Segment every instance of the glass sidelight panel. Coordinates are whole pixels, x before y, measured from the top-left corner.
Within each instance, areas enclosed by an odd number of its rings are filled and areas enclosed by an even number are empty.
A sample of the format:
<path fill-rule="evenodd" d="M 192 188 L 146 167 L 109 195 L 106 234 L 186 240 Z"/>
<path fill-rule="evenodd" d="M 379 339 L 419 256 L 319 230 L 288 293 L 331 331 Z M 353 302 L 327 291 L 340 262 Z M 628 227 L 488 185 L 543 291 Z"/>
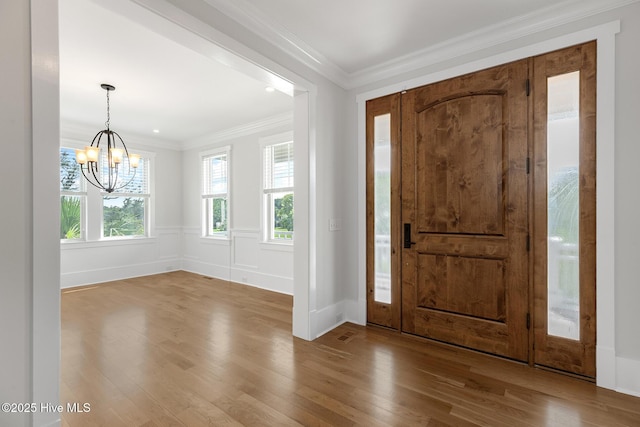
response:
<path fill-rule="evenodd" d="M 576 340 L 580 339 L 579 212 L 579 136 L 580 73 L 578 71 L 547 78 L 547 184 L 547 236 L 548 242 L 547 297 L 548 334 L 555 336 Z"/>
<path fill-rule="evenodd" d="M 375 240 L 374 249 L 375 257 L 374 265 L 375 277 L 374 298 L 376 302 L 391 304 L 391 132 L 390 128 L 391 122 L 391 114 L 385 114 L 374 117 L 374 224 Z"/>

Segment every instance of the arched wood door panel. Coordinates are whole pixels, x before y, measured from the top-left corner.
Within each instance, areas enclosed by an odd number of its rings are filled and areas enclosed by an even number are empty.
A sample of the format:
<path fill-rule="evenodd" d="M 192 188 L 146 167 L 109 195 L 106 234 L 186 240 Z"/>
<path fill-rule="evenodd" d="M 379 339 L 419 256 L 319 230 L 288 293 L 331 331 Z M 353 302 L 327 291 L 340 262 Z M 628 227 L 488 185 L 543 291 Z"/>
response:
<path fill-rule="evenodd" d="M 410 246 L 402 249 L 402 331 L 520 360 L 528 359 L 527 307 L 528 299 L 527 213 L 527 102 L 526 85 L 529 64 L 524 60 L 408 91 L 402 96 L 402 223 L 410 225 Z"/>

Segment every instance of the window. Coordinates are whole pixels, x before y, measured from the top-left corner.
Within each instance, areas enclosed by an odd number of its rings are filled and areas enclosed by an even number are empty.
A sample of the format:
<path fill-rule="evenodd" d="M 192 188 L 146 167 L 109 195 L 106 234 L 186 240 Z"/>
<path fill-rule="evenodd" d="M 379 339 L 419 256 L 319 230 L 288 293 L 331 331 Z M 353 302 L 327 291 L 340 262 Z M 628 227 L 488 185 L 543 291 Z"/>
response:
<path fill-rule="evenodd" d="M 230 147 L 225 147 L 214 151 L 207 152 L 202 154 L 202 177 L 203 181 L 202 190 L 202 221 L 203 235 L 207 237 L 228 238 L 229 222 L 230 215 L 229 208 L 229 177 Z"/>
<path fill-rule="evenodd" d="M 148 153 L 142 156 L 138 168 L 129 170 L 128 161 L 126 157 L 119 170 L 119 181 L 127 185 L 109 194 L 87 183 L 75 158 L 75 147 L 60 147 L 60 238 L 62 242 L 97 241 L 102 239 L 111 240 L 118 238 L 147 237 L 151 235 L 151 188 L 150 167 L 152 154 Z M 100 162 L 103 174 L 106 173 L 107 154 L 101 149 Z"/>
<path fill-rule="evenodd" d="M 78 165 L 75 160 L 75 150 L 71 148 L 60 147 L 60 196 L 61 200 L 60 209 L 60 239 L 65 241 L 70 240 L 80 240 L 85 238 L 85 220 L 86 198 L 85 183 Z"/>
<path fill-rule="evenodd" d="M 109 194 L 102 193 L 103 203 L 103 224 L 102 237 L 107 238 L 137 236 L 146 236 L 148 228 L 147 215 L 150 197 L 149 182 L 149 162 L 147 158 L 141 157 L 138 168 L 130 168 L 126 157 L 120 167 L 118 179 L 127 185 Z M 103 174 L 107 174 L 107 153 L 103 152 L 101 158 Z"/>
<path fill-rule="evenodd" d="M 293 141 L 288 141 L 263 145 L 263 209 L 264 237 L 265 241 L 284 243 L 293 243 L 293 220 L 294 211 L 293 207 L 294 195 L 294 172 Z"/>
<path fill-rule="evenodd" d="M 574 340 L 580 340 L 580 242 L 579 238 L 580 222 L 580 186 L 579 181 L 580 153 L 580 70 L 547 78 L 547 243 L 547 276 L 547 317 L 548 334 Z"/>

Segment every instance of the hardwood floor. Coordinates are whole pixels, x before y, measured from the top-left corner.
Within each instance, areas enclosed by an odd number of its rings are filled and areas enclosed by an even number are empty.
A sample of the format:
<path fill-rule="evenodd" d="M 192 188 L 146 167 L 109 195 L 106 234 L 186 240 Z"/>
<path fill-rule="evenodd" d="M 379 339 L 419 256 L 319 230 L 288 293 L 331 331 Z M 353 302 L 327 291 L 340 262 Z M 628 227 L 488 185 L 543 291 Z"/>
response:
<path fill-rule="evenodd" d="M 175 272 L 62 291 L 62 402 L 90 403 L 89 413 L 64 413 L 62 426 L 201 426 L 240 425 L 383 426 L 387 425 L 470 426 L 640 426 L 640 399 L 602 389 L 589 382 L 376 328 L 344 324 L 311 343 L 291 336 L 292 297 L 184 272 Z"/>

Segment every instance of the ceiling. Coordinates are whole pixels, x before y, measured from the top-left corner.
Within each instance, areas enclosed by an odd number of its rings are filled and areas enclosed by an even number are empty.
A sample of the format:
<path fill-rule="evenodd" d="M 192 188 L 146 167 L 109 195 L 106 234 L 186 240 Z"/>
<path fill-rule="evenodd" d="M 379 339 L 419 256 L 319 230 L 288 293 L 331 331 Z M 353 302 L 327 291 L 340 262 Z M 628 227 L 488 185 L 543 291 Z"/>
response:
<path fill-rule="evenodd" d="M 98 130 L 105 122 L 105 93 L 98 85 L 109 82 L 117 88 L 111 97 L 111 122 L 112 129 L 178 145 L 235 127 L 291 113 L 293 88 L 289 83 L 249 63 L 228 67 L 230 53 L 211 53 L 211 49 L 224 50 L 200 38 L 137 5 L 147 0 L 60 0 L 60 48 L 61 118 L 63 125 L 85 125 Z M 344 88 L 350 88 L 445 59 L 433 52 L 447 51 L 459 55 L 637 1 L 633 0 L 403 0 L 192 0 L 202 6 L 215 9 L 288 54 L 295 57 Z M 264 90 L 268 84 L 279 88 L 270 94 Z"/>
<path fill-rule="evenodd" d="M 62 129 L 88 127 L 86 136 L 89 140 L 106 125 L 106 91 L 100 87 L 100 83 L 109 83 L 117 88 L 110 95 L 111 128 L 121 134 L 126 141 L 133 135 L 148 142 L 179 147 L 186 142 L 207 135 L 291 112 L 293 105 L 291 96 L 280 91 L 269 92 L 265 90 L 269 82 L 251 77 L 172 40 L 152 29 L 151 21 L 140 23 L 131 19 L 141 19 L 139 14 L 134 17 L 124 16 L 103 7 L 100 2 L 83 0 L 60 0 L 60 110 Z M 140 14 L 152 15 L 138 7 Z"/>
<path fill-rule="evenodd" d="M 311 55 L 324 58 L 346 73 L 351 74 L 469 33 L 557 4 L 557 0 L 402 0 L 305 0 L 205 0 L 210 4 L 241 20 L 240 14 L 252 17 L 255 23 L 259 22 L 264 26 L 284 34 L 297 45 L 307 47 Z"/>
<path fill-rule="evenodd" d="M 386 0 L 201 0 L 212 6 L 344 88 L 352 89 L 471 53 L 632 3 L 639 0 Z"/>

